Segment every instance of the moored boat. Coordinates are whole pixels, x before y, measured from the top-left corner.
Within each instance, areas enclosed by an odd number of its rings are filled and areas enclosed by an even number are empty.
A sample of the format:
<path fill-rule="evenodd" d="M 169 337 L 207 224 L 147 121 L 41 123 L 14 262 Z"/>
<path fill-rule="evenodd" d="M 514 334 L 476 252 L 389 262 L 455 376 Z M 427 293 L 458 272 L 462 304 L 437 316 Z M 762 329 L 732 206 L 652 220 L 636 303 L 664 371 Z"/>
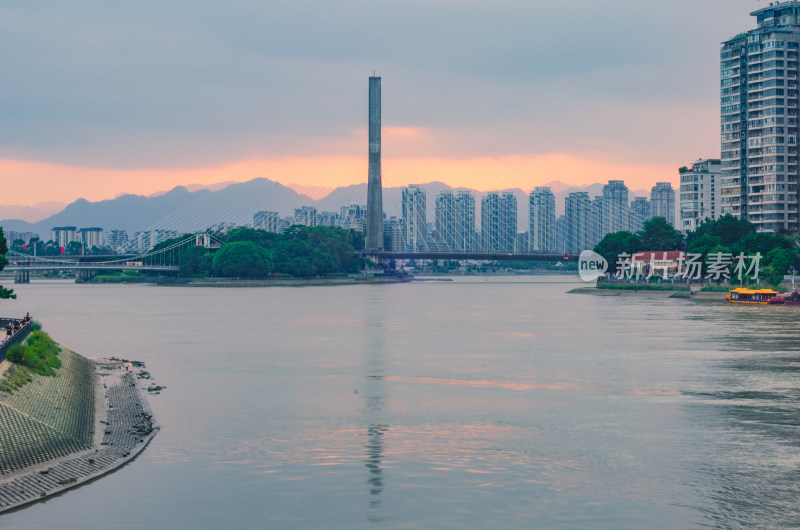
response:
<path fill-rule="evenodd" d="M 775 305 L 800 305 L 800 293 L 794 292 L 790 294 L 783 294 L 771 289 L 757 289 L 738 288 L 731 290 L 726 298 L 729 303 L 746 304 Z"/>

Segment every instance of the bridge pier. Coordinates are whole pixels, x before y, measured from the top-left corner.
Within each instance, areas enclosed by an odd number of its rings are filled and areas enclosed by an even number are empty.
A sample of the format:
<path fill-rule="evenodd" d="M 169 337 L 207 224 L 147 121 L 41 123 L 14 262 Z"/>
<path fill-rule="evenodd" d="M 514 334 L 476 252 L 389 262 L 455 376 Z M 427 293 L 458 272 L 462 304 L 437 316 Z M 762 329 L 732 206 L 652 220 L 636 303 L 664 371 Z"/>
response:
<path fill-rule="evenodd" d="M 371 268 L 370 265 L 365 263 L 365 267 L 364 272 L 369 274 L 370 273 L 380 273 L 384 272 L 383 267 L 384 260 L 383 256 L 379 253 L 365 253 L 364 256 L 365 260 L 370 261 L 375 265 Z"/>
<path fill-rule="evenodd" d="M 90 269 L 78 269 L 77 274 L 77 282 L 82 283 L 89 281 L 94 275 L 94 271 Z"/>
<path fill-rule="evenodd" d="M 14 283 L 19 284 L 26 284 L 30 283 L 30 270 L 21 269 L 16 271 Z"/>

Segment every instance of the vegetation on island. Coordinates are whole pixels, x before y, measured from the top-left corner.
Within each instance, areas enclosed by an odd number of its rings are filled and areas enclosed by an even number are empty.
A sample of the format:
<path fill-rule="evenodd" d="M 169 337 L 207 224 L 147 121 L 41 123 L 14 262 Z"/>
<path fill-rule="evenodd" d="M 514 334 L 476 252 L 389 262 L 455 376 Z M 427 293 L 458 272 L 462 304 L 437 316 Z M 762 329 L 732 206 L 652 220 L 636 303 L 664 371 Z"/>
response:
<path fill-rule="evenodd" d="M 216 237 L 225 244 L 215 252 L 198 246 L 191 246 L 174 259 L 180 266 L 179 275 L 186 277 L 198 276 L 254 279 L 285 276 L 305 278 L 358 272 L 364 263 L 357 253 L 364 248 L 364 235 L 359 232 L 336 227 L 311 227 L 295 225 L 280 234 L 252 228 L 238 227 Z M 162 242 L 155 246 L 152 252 L 168 248 L 193 236 L 185 235 Z"/>
<path fill-rule="evenodd" d="M 638 252 L 657 251 L 684 251 L 688 254 L 696 254 L 700 256 L 699 261 L 705 264 L 710 257 L 720 253 L 735 257 L 741 254 L 748 256 L 761 255 L 759 266 L 759 276 L 774 285 L 778 284 L 785 275 L 793 270 L 800 270 L 800 249 L 797 238 L 785 234 L 756 232 L 756 226 L 749 222 L 728 214 L 716 220 L 705 220 L 693 231 L 687 233 L 685 237 L 662 217 L 654 217 L 645 222 L 643 230 L 636 233 L 624 231 L 607 234 L 593 249 L 606 259 L 611 273 L 616 272 L 619 258 L 623 254 L 633 255 Z M 747 284 L 753 279 L 746 276 L 742 281 Z"/>

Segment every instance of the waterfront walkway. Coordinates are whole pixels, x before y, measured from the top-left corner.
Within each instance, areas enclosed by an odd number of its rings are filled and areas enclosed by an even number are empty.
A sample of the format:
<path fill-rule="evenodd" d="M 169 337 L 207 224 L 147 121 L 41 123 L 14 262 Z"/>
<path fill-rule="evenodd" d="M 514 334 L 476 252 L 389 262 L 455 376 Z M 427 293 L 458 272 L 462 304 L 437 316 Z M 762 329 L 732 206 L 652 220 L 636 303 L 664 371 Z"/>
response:
<path fill-rule="evenodd" d="M 10 396 L 0 394 L 0 423 L 3 427 L 0 442 L 0 513 L 19 507 L 81 484 L 114 470 L 140 453 L 158 431 L 130 363 L 107 360 L 90 361 L 64 349 L 59 356 L 64 364 L 56 378 L 35 376 L 34 380 Z M 89 377 L 60 377 L 65 368 L 69 370 L 89 370 Z M 12 410 L 9 401 L 23 408 L 7 418 L 1 414 Z M 98 416 L 94 415 L 96 396 L 98 400 Z M 8 441 L 19 437 L 19 441 L 7 446 Z M 88 389 L 81 381 L 89 381 Z M 58 403 L 66 395 L 67 402 Z"/>

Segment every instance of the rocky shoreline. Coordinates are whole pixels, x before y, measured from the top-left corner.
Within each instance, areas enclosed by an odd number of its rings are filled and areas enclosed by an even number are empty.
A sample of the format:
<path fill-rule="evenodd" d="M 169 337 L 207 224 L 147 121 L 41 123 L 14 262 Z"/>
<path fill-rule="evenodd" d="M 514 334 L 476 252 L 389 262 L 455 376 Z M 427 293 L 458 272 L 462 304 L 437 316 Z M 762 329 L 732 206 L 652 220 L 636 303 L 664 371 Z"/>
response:
<path fill-rule="evenodd" d="M 111 358 L 93 360 L 96 402 L 95 429 L 91 448 L 0 476 L 0 513 L 17 509 L 93 480 L 118 468 L 136 457 L 149 443 L 160 429 L 155 422 L 143 391 L 137 382 L 141 379 L 149 379 L 143 364 Z M 140 377 L 144 371 L 147 377 Z"/>

